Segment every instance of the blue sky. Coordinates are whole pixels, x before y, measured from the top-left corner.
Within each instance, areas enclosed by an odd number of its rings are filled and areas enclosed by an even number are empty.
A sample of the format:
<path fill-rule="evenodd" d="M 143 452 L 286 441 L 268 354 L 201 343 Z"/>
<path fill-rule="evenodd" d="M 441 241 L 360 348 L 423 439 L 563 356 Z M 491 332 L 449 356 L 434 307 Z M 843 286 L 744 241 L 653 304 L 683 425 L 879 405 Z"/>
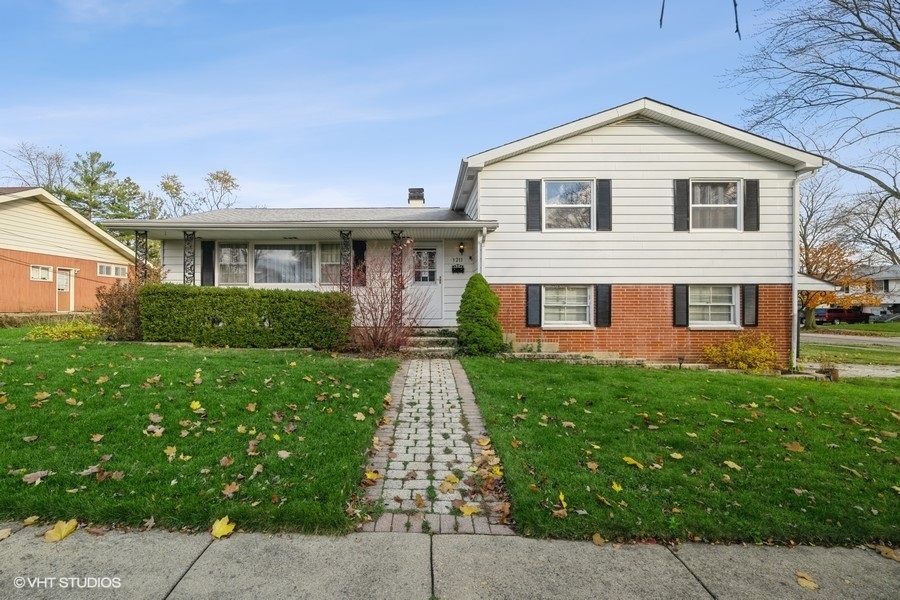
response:
<path fill-rule="evenodd" d="M 462 157 L 646 96 L 738 127 L 747 102 L 741 89 L 730 86 L 725 74 L 752 51 L 764 15 L 758 14 L 763 0 L 739 1 L 743 42 L 735 35 L 732 0 L 668 0 L 663 29 L 658 28 L 660 0 L 570 2 L 465 0 L 451 2 L 378 0 L 332 3 L 281 0 L 0 0 L 0 15 L 6 24 L 0 67 L 5 85 L 0 100 L 0 149 L 8 150 L 23 141 L 74 154 L 97 150 L 145 189 L 155 189 L 162 174 L 178 173 L 189 189 L 199 189 L 206 172 L 227 168 L 239 181 L 238 206 L 404 206 L 408 187 L 425 187 L 427 205 L 447 207 Z"/>

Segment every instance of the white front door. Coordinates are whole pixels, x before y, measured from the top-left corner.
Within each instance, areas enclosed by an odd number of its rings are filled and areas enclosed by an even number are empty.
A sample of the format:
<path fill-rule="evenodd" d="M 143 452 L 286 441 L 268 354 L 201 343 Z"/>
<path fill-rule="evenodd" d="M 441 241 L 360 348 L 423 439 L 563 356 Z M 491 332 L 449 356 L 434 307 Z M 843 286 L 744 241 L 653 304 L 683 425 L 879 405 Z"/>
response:
<path fill-rule="evenodd" d="M 74 312 L 74 269 L 68 269 L 58 268 L 56 273 L 57 287 L 57 312 Z"/>
<path fill-rule="evenodd" d="M 415 297 L 414 303 L 422 305 L 421 323 L 425 326 L 437 326 L 442 318 L 442 305 L 443 301 L 440 244 L 424 245 L 414 247 L 413 254 L 413 271 L 412 284 Z"/>

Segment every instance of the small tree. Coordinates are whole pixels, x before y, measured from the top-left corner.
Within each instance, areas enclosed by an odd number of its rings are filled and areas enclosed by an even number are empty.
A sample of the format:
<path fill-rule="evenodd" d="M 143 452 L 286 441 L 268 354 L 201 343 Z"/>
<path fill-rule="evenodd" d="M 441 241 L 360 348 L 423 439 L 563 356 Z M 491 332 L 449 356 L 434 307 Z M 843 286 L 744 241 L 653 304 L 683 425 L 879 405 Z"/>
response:
<path fill-rule="evenodd" d="M 409 339 L 420 325 L 428 299 L 423 289 L 412 285 L 412 261 L 411 244 L 405 244 L 403 248 L 401 276 L 392 281 L 390 254 L 369 251 L 364 263 L 360 263 L 354 270 L 351 294 L 354 300 L 354 317 L 351 335 L 357 349 L 368 354 L 379 354 L 398 351 Z M 391 311 L 396 286 L 400 287 L 402 302 L 399 312 L 399 321 L 395 318 L 398 314 Z"/>
<path fill-rule="evenodd" d="M 483 276 L 479 273 L 475 273 L 469 279 L 461 298 L 460 307 L 457 312 L 458 334 L 459 343 L 467 353 L 477 355 L 490 355 L 495 354 L 503 348 L 503 334 L 498 318 L 500 304 L 499 299 Z"/>
<path fill-rule="evenodd" d="M 162 268 L 147 264 L 146 269 L 146 278 L 142 283 L 140 274 L 137 269 L 131 268 L 127 279 L 105 287 L 99 288 L 96 293 L 98 301 L 98 311 L 96 319 L 99 325 L 108 331 L 110 335 L 119 340 L 138 340 L 142 339 L 138 292 L 142 285 L 160 283 L 162 279 Z"/>

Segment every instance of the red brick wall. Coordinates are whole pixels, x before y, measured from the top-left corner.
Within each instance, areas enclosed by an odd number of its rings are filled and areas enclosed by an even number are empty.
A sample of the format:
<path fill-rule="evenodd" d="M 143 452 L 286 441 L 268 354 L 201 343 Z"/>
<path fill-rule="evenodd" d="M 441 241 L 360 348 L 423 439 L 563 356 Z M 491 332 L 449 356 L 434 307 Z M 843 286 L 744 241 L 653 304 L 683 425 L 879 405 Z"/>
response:
<path fill-rule="evenodd" d="M 612 327 L 586 330 L 554 330 L 537 327 L 526 327 L 525 285 L 490 285 L 501 300 L 500 323 L 505 333 L 514 334 L 516 343 L 559 343 L 559 352 L 614 352 L 625 358 L 641 358 L 654 361 L 676 362 L 680 355 L 688 362 L 701 362 L 704 347 L 738 335 L 738 331 L 705 331 L 673 326 L 673 285 L 612 285 Z M 781 360 L 785 365 L 790 364 L 791 318 L 791 285 L 759 285 L 759 326 L 744 329 L 767 334 L 772 337 Z"/>

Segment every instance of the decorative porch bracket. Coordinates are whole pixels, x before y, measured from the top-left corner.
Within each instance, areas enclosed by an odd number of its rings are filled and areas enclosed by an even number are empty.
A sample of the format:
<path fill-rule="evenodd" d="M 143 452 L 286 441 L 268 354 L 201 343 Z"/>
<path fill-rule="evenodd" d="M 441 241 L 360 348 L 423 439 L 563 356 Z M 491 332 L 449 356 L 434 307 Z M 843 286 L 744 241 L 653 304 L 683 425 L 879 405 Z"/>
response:
<path fill-rule="evenodd" d="M 148 238 L 146 230 L 141 231 L 135 230 L 135 267 L 140 283 L 145 283 L 147 278 L 148 252 Z"/>
<path fill-rule="evenodd" d="M 195 285 L 195 261 L 196 257 L 195 238 L 195 231 L 183 231 L 184 243 L 184 252 L 183 265 L 184 269 L 183 282 L 186 285 Z"/>
<path fill-rule="evenodd" d="M 351 231 L 343 229 L 340 233 L 341 240 L 340 251 L 340 270 L 339 274 L 340 282 L 340 291 L 344 293 L 349 293 L 351 288 L 352 276 L 352 248 Z"/>
<path fill-rule="evenodd" d="M 402 323 L 403 297 L 403 242 L 401 236 L 402 230 L 391 230 L 392 240 L 390 259 L 391 294 L 390 317 L 390 323 L 392 327 L 399 327 Z"/>

